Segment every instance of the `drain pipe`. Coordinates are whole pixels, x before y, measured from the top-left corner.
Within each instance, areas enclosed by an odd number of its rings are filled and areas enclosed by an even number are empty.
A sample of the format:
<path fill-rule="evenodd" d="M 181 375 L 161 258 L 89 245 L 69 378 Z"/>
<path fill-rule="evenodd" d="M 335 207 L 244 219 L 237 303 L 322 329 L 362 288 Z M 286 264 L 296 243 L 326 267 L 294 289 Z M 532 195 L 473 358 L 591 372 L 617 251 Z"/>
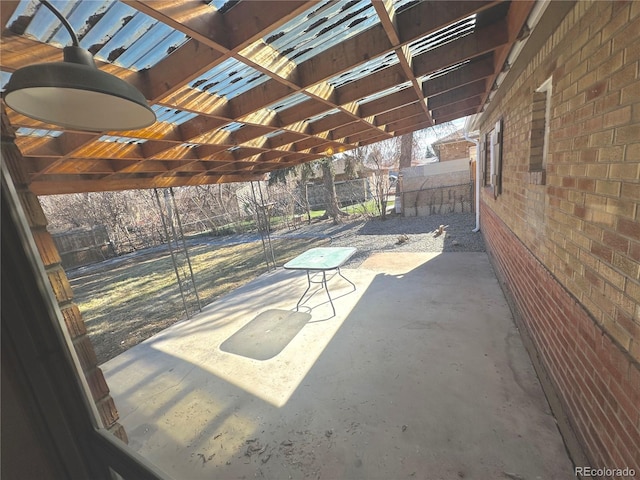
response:
<path fill-rule="evenodd" d="M 476 226 L 471 232 L 477 233 L 480 229 L 480 148 L 479 141 L 475 139 L 469 138 L 468 133 L 466 127 L 463 131 L 464 138 L 468 141 L 473 142 L 476 147 L 476 159 L 475 192 Z"/>

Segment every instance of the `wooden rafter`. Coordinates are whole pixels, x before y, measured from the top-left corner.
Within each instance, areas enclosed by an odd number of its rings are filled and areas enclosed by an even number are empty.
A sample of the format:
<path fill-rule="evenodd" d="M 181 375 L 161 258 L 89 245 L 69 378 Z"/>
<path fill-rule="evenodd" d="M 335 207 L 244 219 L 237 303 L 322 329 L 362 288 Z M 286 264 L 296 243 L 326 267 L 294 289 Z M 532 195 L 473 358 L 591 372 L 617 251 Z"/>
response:
<path fill-rule="evenodd" d="M 445 75 L 433 78 L 423 82 L 423 93 L 425 97 L 429 97 L 443 93 L 448 91 L 491 76 L 494 74 L 494 62 L 490 55 L 489 58 L 471 62 Z"/>
<path fill-rule="evenodd" d="M 508 34 L 507 43 L 496 49 L 493 56 L 494 64 L 494 72 L 488 79 L 488 85 L 492 86 L 501 71 L 510 51 L 510 48 L 516 41 L 535 3 L 535 0 L 523 0 L 518 2 L 513 2 L 507 13 L 505 21 L 506 25 L 506 30 Z M 490 90 L 487 90 L 482 97 L 482 105 L 489 99 Z"/>
<path fill-rule="evenodd" d="M 407 48 L 401 46 L 400 36 L 397 29 L 396 20 L 396 13 L 392 3 L 388 0 L 383 2 L 374 2 L 374 7 L 380 18 L 381 24 L 384 29 L 387 36 L 394 47 L 394 51 L 403 70 L 405 75 L 409 80 L 417 100 L 417 106 L 427 118 L 430 123 L 431 116 L 426 104 L 422 98 L 422 91 L 421 86 L 411 66 L 411 55 Z M 377 118 L 378 122 L 381 119 Z"/>
<path fill-rule="evenodd" d="M 429 108 L 434 109 L 441 108 L 468 98 L 481 95 L 487 90 L 486 79 L 481 79 L 472 83 L 453 89 L 441 94 L 433 96 L 428 99 Z"/>

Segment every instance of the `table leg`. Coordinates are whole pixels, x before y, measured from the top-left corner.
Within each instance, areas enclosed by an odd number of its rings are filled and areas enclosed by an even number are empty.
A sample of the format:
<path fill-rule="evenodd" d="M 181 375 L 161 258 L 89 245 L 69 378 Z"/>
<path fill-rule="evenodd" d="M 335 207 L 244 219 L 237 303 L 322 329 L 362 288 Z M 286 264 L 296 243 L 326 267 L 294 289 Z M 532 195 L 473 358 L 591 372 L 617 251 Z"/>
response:
<path fill-rule="evenodd" d="M 354 292 L 356 289 L 356 288 L 355 284 L 348 279 L 341 273 L 340 268 L 337 268 L 337 273 L 345 280 L 353 286 Z"/>
<path fill-rule="evenodd" d="M 306 270 L 307 275 L 308 285 L 305 291 L 302 295 L 298 301 L 296 305 L 296 311 L 299 311 L 299 307 L 305 297 L 310 289 L 312 283 L 321 283 L 325 290 L 331 306 L 332 307 L 333 315 L 334 316 L 336 315 L 335 308 L 331 297 L 329 292 L 327 279 L 326 276 L 326 271 L 322 270 L 322 278 L 321 282 L 312 282 L 310 272 L 309 270 Z M 343 278 L 353 285 L 354 284 L 344 277 Z M 337 269 L 337 270 L 339 274 L 339 269 Z"/>
<path fill-rule="evenodd" d="M 328 288 L 328 284 L 326 276 L 326 271 L 322 269 L 322 278 L 321 282 L 313 282 L 310 274 L 310 270 L 306 270 L 308 284 L 306 289 L 298 301 L 296 305 L 296 311 L 299 311 L 299 307 L 302 302 L 309 291 L 312 283 L 320 283 L 323 285 L 330 303 L 334 317 L 336 314 L 335 308 Z M 340 277 L 341 277 L 353 287 L 353 291 L 355 291 L 357 286 L 342 274 L 339 266 L 336 271 Z"/>
<path fill-rule="evenodd" d="M 297 303 L 296 307 L 296 311 L 299 311 L 299 306 L 302 301 L 311 287 L 312 282 L 311 281 L 309 270 L 306 270 L 307 277 L 308 283 L 307 289 L 305 291 L 302 295 Z"/>
<path fill-rule="evenodd" d="M 336 315 L 335 308 L 332 301 L 328 288 L 326 277 L 326 271 L 322 270 L 323 278 L 322 283 L 324 284 L 325 290 L 329 299 L 332 308 L 333 314 L 334 317 Z M 339 268 L 338 271 L 339 273 Z"/>

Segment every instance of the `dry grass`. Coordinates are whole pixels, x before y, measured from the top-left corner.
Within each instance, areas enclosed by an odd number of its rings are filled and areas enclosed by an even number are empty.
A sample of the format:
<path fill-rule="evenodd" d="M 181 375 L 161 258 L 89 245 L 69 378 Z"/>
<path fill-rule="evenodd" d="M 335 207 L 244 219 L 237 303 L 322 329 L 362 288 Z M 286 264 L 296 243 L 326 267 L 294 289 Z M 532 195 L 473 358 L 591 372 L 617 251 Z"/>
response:
<path fill-rule="evenodd" d="M 103 363 L 185 317 L 184 308 L 171 259 L 167 252 L 147 252 L 125 259 L 110 260 L 75 273 L 71 279 L 75 300 L 83 314 L 91 340 L 95 347 L 99 363 Z M 202 305 L 207 305 L 219 297 L 252 280 L 267 270 L 261 241 L 228 246 L 198 245 L 189 249 L 196 284 Z M 288 239 L 272 241 L 276 262 L 280 265 L 309 248 L 321 245 L 327 241 L 315 239 Z M 196 310 L 195 296 L 189 295 L 191 312 Z"/>

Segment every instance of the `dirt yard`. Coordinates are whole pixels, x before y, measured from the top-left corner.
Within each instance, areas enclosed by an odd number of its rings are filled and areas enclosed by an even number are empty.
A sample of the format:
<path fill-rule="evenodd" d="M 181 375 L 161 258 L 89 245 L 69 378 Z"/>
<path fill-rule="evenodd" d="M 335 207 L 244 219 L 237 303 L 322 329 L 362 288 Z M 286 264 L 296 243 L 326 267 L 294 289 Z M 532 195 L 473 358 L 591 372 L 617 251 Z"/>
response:
<path fill-rule="evenodd" d="M 178 321 L 186 318 L 184 308 L 171 257 L 166 249 L 149 249 L 68 272 L 76 301 L 84 317 L 89 335 L 95 348 L 99 365 L 125 351 Z M 258 240 L 247 243 L 231 245 L 200 244 L 189 247 L 189 252 L 197 289 L 203 307 L 228 292 L 248 282 L 267 271 L 262 243 Z M 303 239 L 276 239 L 272 243 L 276 260 L 279 266 L 310 247 L 326 245 L 327 239 Z M 188 295 L 188 308 L 192 313 L 197 307 L 195 295 Z"/>

